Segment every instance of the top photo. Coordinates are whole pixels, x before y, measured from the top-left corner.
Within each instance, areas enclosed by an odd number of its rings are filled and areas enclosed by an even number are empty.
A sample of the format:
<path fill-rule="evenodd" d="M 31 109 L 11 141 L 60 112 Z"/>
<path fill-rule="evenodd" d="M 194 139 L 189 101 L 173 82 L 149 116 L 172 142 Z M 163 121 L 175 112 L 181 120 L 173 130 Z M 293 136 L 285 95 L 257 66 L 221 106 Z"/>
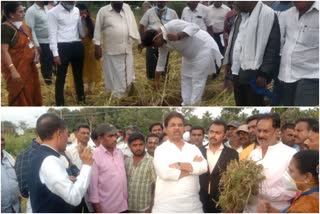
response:
<path fill-rule="evenodd" d="M 319 106 L 319 1 L 313 1 L 127 1 L 1 1 L 1 106 L 178 106 Z"/>

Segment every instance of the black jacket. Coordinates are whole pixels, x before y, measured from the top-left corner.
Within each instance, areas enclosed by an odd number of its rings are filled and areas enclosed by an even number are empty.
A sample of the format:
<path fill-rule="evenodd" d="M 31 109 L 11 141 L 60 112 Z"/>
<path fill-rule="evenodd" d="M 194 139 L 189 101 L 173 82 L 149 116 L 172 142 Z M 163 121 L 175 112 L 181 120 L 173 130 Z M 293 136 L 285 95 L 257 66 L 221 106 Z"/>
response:
<path fill-rule="evenodd" d="M 221 208 L 216 208 L 216 203 L 213 201 L 218 201 L 220 194 L 219 188 L 219 184 L 221 177 L 221 173 L 225 171 L 230 161 L 236 159 L 238 160 L 239 158 L 238 152 L 228 147 L 224 146 L 224 147 L 218 160 L 214 168 L 210 174 L 209 169 L 204 175 L 203 173 L 200 177 L 200 199 L 203 205 L 204 212 L 214 213 L 217 212 L 221 212 Z M 201 151 L 203 156 L 207 159 L 207 155 L 206 153 L 207 149 L 205 147 L 201 147 L 200 150 Z M 208 188 L 210 182 L 210 194 L 208 194 Z"/>

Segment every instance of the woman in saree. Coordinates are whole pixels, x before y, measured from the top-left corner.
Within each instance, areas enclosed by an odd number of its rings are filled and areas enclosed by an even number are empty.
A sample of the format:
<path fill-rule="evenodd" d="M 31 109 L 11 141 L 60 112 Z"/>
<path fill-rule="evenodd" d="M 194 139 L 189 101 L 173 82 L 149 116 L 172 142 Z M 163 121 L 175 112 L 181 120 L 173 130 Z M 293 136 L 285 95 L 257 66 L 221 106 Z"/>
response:
<path fill-rule="evenodd" d="M 38 71 L 35 64 L 39 61 L 39 57 L 35 50 L 30 29 L 22 22 L 25 16 L 24 7 L 18 2 L 9 2 L 4 5 L 4 14 L 1 26 L 1 52 L 2 56 L 1 61 L 1 70 L 2 76 L 5 82 L 8 93 L 8 106 L 42 106 L 42 99 Z"/>

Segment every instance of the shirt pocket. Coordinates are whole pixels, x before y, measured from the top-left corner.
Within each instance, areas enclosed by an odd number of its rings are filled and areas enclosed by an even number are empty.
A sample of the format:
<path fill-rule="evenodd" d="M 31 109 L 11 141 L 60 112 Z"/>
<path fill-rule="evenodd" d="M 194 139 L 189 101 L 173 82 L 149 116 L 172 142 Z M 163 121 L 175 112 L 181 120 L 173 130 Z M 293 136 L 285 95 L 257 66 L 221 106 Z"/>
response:
<path fill-rule="evenodd" d="M 298 39 L 298 43 L 299 43 L 302 45 L 310 48 L 311 47 L 319 47 L 319 28 L 313 27 L 305 26 L 301 29 L 300 34 Z"/>

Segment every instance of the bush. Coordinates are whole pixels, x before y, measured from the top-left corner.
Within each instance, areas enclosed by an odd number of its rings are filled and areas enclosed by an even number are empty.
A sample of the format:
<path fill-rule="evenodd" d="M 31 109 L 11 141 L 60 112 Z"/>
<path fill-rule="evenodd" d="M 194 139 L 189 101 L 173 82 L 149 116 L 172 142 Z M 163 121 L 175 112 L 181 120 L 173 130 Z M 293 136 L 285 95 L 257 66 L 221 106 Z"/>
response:
<path fill-rule="evenodd" d="M 15 157 L 28 146 L 31 144 L 32 140 L 35 136 L 35 134 L 33 133 L 26 133 L 23 135 L 6 134 L 4 135 L 5 141 L 5 150 Z"/>

